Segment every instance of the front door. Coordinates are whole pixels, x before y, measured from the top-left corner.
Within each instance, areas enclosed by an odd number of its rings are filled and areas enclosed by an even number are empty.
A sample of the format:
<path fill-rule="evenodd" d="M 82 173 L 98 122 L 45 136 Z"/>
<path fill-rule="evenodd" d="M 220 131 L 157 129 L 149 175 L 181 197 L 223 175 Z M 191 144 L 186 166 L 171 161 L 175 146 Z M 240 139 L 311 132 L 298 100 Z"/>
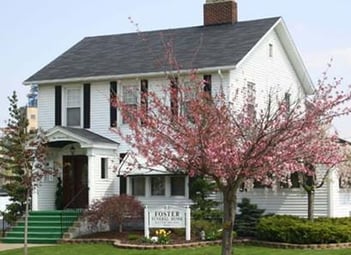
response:
<path fill-rule="evenodd" d="M 63 156 L 63 204 L 65 208 L 87 208 L 88 204 L 88 160 L 87 156 L 81 155 L 73 155 L 71 156 Z"/>

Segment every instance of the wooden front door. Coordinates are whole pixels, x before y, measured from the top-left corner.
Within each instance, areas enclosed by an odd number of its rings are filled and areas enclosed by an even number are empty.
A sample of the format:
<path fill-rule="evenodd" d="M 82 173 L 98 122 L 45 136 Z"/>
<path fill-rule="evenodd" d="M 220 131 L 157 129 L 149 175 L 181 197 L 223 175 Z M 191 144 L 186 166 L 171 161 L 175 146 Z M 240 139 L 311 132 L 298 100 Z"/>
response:
<path fill-rule="evenodd" d="M 88 204 L 88 160 L 87 156 L 79 155 L 73 155 L 71 156 L 63 156 L 63 204 L 65 208 L 87 208 Z"/>

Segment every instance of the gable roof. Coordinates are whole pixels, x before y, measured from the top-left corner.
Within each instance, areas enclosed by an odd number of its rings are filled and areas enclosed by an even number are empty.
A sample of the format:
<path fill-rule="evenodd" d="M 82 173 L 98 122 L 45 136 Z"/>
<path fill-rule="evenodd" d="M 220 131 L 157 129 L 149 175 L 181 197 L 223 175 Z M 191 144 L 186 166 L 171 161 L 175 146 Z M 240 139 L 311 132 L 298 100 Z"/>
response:
<path fill-rule="evenodd" d="M 140 155 L 135 155 L 137 154 L 130 152 L 132 151 L 128 151 L 127 153 L 120 164 L 117 170 L 117 176 L 122 176 L 143 175 L 165 175 L 174 174 L 161 165 L 153 166 L 148 165 L 147 160 L 147 159 Z"/>
<path fill-rule="evenodd" d="M 158 73 L 175 69 L 168 65 L 165 55 L 169 47 L 164 45 L 171 43 L 171 49 L 177 61 L 181 65 L 177 69 L 185 70 L 218 67 L 235 66 L 280 19 L 279 17 L 218 25 L 192 27 L 144 32 L 92 37 L 88 37 L 79 42 L 60 56 L 26 80 L 24 84 L 39 83 L 46 81 L 77 79 L 96 77 L 102 77 L 146 73 Z"/>
<path fill-rule="evenodd" d="M 59 126 L 55 126 L 47 131 L 47 137 L 49 142 L 53 145 L 58 144 L 62 144 L 68 142 L 76 142 L 80 144 L 82 148 L 90 148 L 95 147 L 97 148 L 116 149 L 119 144 L 116 142 L 107 138 L 97 134 L 85 129 Z"/>

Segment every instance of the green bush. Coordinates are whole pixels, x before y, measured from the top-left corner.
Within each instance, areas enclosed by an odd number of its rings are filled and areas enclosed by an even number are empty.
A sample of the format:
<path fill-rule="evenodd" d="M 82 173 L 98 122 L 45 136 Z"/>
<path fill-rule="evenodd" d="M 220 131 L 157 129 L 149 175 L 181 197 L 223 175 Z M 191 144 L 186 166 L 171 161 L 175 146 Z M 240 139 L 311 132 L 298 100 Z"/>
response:
<path fill-rule="evenodd" d="M 268 241 L 286 242 L 288 243 L 307 244 L 334 243 L 347 242 L 351 242 L 351 218 L 321 218 L 317 219 L 313 222 L 293 216 L 284 216 L 274 215 L 276 216 L 262 217 L 257 227 L 257 238 Z"/>
<path fill-rule="evenodd" d="M 205 235 L 205 240 L 217 240 L 221 238 L 222 236 L 222 232 L 221 225 L 216 223 L 211 222 L 206 220 L 193 220 L 191 226 L 192 231 L 193 235 L 200 236 L 201 231 L 204 231 Z"/>
<path fill-rule="evenodd" d="M 265 210 L 263 209 L 259 209 L 256 204 L 251 204 L 249 199 L 247 198 L 243 198 L 241 202 L 242 203 L 238 203 L 239 211 L 240 212 L 236 217 L 234 229 L 238 235 L 239 236 L 249 237 L 253 237 L 256 236 L 257 226 L 257 225 Z"/>

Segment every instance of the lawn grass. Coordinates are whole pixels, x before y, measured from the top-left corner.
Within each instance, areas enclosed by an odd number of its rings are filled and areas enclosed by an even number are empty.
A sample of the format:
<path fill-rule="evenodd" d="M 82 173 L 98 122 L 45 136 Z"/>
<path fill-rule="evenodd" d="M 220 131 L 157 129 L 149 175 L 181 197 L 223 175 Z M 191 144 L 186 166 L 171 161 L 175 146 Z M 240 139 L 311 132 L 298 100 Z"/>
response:
<path fill-rule="evenodd" d="M 177 249 L 151 250 L 145 250 L 119 249 L 107 244 L 64 244 L 60 245 L 47 247 L 35 247 L 29 248 L 29 255 L 75 255 L 77 254 L 92 255 L 157 255 L 161 254 L 163 255 L 176 255 L 180 254 L 193 255 L 216 255 L 220 254 L 220 246 L 196 247 L 197 248 Z M 250 246 L 235 246 L 235 255 L 313 255 L 351 255 L 351 249 L 321 250 L 296 250 L 278 249 Z M 0 255 L 23 255 L 23 249 L 15 249 L 17 250 L 0 251 Z"/>

